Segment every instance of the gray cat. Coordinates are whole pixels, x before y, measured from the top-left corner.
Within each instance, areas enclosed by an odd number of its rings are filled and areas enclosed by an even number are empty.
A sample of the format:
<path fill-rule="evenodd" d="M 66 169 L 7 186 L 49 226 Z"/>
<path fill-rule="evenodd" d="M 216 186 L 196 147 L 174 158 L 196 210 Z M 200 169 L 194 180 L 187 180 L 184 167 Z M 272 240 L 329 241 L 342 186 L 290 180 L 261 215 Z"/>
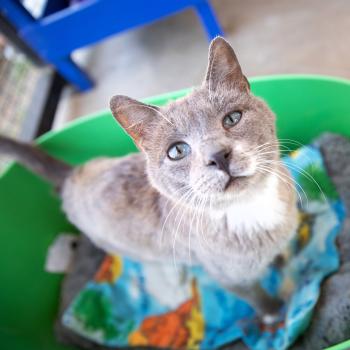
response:
<path fill-rule="evenodd" d="M 167 261 L 172 260 L 176 263 L 200 264 L 222 285 L 240 296 L 253 306 L 266 322 L 273 321 L 282 302 L 267 295 L 257 282 L 267 267 L 289 242 L 297 224 L 297 212 L 295 190 L 287 170 L 280 161 L 279 150 L 275 129 L 275 116 L 264 102 L 251 94 L 249 84 L 241 69 L 233 50 L 225 40 L 219 37 L 211 42 L 208 69 L 203 84 L 189 95 L 162 108 L 147 105 L 125 96 L 114 96 L 110 104 L 113 115 L 135 142 L 142 152 L 122 158 L 99 158 L 73 168 L 52 158 L 33 146 L 26 145 L 4 138 L 0 138 L 0 151 L 9 153 L 29 167 L 54 183 L 60 190 L 64 210 L 70 220 L 99 247 L 110 253 L 126 255 L 135 259 L 150 261 Z"/>

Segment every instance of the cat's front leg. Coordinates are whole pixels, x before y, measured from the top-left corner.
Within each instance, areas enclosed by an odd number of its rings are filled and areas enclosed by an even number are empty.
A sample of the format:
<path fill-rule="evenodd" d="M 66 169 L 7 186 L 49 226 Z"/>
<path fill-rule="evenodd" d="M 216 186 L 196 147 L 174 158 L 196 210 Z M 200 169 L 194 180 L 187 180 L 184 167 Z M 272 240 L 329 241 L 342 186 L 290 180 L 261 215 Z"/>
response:
<path fill-rule="evenodd" d="M 235 295 L 244 300 L 251 306 L 252 306 L 258 315 L 261 319 L 263 323 L 268 324 L 272 324 L 276 322 L 280 317 L 280 313 L 284 303 L 281 299 L 277 297 L 273 297 L 266 292 L 261 286 L 259 282 L 255 281 L 249 284 L 237 285 L 233 285 L 228 288 L 235 294 Z"/>

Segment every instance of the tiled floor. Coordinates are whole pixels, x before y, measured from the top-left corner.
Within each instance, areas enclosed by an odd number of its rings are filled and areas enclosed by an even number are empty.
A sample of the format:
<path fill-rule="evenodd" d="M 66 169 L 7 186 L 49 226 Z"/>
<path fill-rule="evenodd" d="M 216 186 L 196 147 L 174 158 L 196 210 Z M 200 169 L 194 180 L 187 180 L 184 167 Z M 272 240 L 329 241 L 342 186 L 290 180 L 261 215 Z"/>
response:
<path fill-rule="evenodd" d="M 247 76 L 287 73 L 305 73 L 324 74 L 350 78 L 350 1 L 346 0 L 226 0 L 213 0 L 213 4 L 222 23 L 228 39 L 235 49 Z M 194 13 L 187 11 L 156 23 L 109 39 L 91 48 L 78 52 L 78 58 L 97 82 L 96 87 L 90 92 L 79 94 L 67 88 L 58 109 L 55 127 L 61 127 L 66 121 L 108 107 L 109 98 L 115 94 L 125 94 L 136 98 L 140 98 L 190 86 L 200 83 L 206 67 L 208 41 Z"/>

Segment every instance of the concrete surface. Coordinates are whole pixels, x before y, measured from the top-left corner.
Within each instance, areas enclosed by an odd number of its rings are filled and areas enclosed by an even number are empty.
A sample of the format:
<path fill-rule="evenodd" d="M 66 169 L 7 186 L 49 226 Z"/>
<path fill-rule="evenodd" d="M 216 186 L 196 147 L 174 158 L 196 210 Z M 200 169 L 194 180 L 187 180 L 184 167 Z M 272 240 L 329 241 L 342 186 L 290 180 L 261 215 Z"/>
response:
<path fill-rule="evenodd" d="M 287 73 L 310 73 L 331 75 L 350 78 L 350 1 L 344 0 L 212 0 L 213 4 L 226 33 L 227 38 L 233 46 L 247 76 Z M 59 128 L 69 120 L 108 107 L 109 98 L 115 94 L 125 94 L 135 98 L 140 98 L 200 84 L 206 68 L 208 42 L 195 14 L 189 10 L 150 25 L 115 36 L 87 49 L 80 50 L 76 54 L 77 59 L 96 81 L 97 85 L 92 91 L 83 94 L 75 92 L 70 88 L 65 89 L 56 115 L 55 128 Z"/>

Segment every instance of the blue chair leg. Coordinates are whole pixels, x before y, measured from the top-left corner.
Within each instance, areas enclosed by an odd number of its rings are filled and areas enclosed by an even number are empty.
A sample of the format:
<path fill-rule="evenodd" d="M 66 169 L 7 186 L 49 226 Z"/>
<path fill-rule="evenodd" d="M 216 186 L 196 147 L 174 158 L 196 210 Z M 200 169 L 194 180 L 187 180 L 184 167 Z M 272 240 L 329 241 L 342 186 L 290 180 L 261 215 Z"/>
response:
<path fill-rule="evenodd" d="M 224 33 L 221 27 L 219 22 L 216 17 L 216 15 L 211 5 L 208 0 L 203 0 L 195 5 L 196 12 L 200 19 L 207 33 L 208 39 L 211 40 L 217 36 L 224 36 Z"/>
<path fill-rule="evenodd" d="M 75 86 L 79 91 L 85 91 L 91 89 L 94 85 L 93 81 L 89 77 L 78 65 L 76 65 L 70 57 L 61 58 L 52 60 L 50 61 L 55 67 L 58 73 L 66 80 L 71 84 Z"/>

